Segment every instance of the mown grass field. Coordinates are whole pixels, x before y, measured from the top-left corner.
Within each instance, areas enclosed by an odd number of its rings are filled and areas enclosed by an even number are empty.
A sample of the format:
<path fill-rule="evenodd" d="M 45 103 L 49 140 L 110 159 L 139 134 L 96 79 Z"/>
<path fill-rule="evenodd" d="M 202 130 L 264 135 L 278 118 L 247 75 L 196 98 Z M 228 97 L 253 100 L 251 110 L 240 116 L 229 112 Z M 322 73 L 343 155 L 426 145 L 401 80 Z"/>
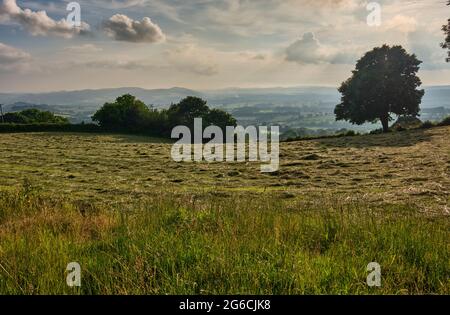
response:
<path fill-rule="evenodd" d="M 0 134 L 0 293 L 7 294 L 320 294 L 450 294 L 450 127 L 378 135 L 281 143 L 281 163 L 279 173 L 260 174 L 259 163 L 176 163 L 169 158 L 171 145 L 155 139 L 132 136 L 52 133 Z M 82 287 L 70 289 L 66 284 L 66 265 L 74 260 L 82 266 Z M 376 261 L 382 267 L 382 287 L 368 288 L 366 264 Z"/>

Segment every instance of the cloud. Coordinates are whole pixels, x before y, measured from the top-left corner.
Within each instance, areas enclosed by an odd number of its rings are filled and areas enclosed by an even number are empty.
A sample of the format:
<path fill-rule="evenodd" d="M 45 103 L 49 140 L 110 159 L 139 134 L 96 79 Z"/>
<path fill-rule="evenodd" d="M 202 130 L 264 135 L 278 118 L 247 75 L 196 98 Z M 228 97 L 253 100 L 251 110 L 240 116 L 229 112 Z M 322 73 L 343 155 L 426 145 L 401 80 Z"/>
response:
<path fill-rule="evenodd" d="M 100 58 L 92 59 L 88 58 L 83 60 L 79 60 L 75 59 L 71 60 L 62 60 L 52 61 L 40 66 L 39 68 L 34 69 L 34 72 L 47 75 L 53 75 L 62 72 L 69 72 L 73 74 L 78 72 L 83 74 L 90 73 L 87 75 L 91 76 L 92 72 L 100 71 L 109 71 L 109 73 L 114 73 L 117 71 L 122 71 L 143 72 L 148 73 L 148 71 L 157 71 L 166 69 L 164 65 L 156 65 L 150 60 L 125 58 L 122 56 L 117 55 L 115 56 L 110 56 L 106 57 L 102 56 Z"/>
<path fill-rule="evenodd" d="M 446 52 L 442 49 L 436 49 L 437 45 L 436 44 L 442 38 L 439 36 L 434 36 L 427 32 L 420 30 L 408 34 L 408 44 L 407 46 L 409 53 L 413 53 L 417 55 L 418 59 L 422 61 L 421 68 L 425 70 L 436 70 L 449 69 L 449 65 L 445 62 L 446 56 Z M 430 37 L 433 41 L 429 41 Z"/>
<path fill-rule="evenodd" d="M 23 69 L 28 64 L 31 59 L 31 55 L 21 50 L 5 44 L 0 43 L 0 71 L 19 70 Z"/>
<path fill-rule="evenodd" d="M 244 52 L 240 52 L 238 56 L 243 57 L 247 60 L 245 61 L 264 61 L 269 59 L 269 54 L 265 53 L 256 52 L 248 51 L 242 51 Z"/>
<path fill-rule="evenodd" d="M 91 53 L 103 51 L 103 49 L 95 45 L 91 44 L 83 44 L 85 45 L 75 46 L 71 46 L 64 48 L 64 52 L 65 51 L 73 53 Z"/>
<path fill-rule="evenodd" d="M 351 64 L 355 62 L 358 56 L 353 51 L 351 52 L 346 49 L 322 45 L 315 37 L 314 33 L 308 32 L 303 34 L 302 38 L 296 41 L 286 48 L 285 55 L 285 61 L 295 62 L 301 64 L 322 64 L 326 63 L 333 64 Z"/>
<path fill-rule="evenodd" d="M 214 61 L 214 57 L 211 52 L 204 49 L 201 49 L 196 46 L 192 44 L 187 44 L 177 48 L 167 51 L 167 57 L 169 62 L 180 71 L 192 73 L 197 75 L 208 76 L 212 76 L 218 74 L 219 70 L 218 64 Z"/>
<path fill-rule="evenodd" d="M 205 1 L 205 3 L 196 7 L 196 18 L 208 26 L 208 29 L 216 29 L 239 36 L 251 37 L 257 35 L 264 35 L 291 34 L 297 31 L 299 27 L 308 27 L 308 29 L 319 27 L 326 27 L 333 24 L 347 25 L 354 22 L 356 12 L 365 10 L 365 5 L 366 1 L 362 0 L 262 0 L 254 1 L 232 0 L 218 0 L 214 1 Z"/>
<path fill-rule="evenodd" d="M 159 68 L 145 61 L 141 60 L 126 60 L 108 59 L 106 60 L 100 60 L 75 63 L 72 66 L 85 68 L 90 69 L 100 69 L 109 70 L 113 69 L 120 70 L 130 70 L 134 71 L 141 70 L 154 70 Z"/>
<path fill-rule="evenodd" d="M 115 9 L 124 9 L 137 6 L 141 7 L 147 4 L 148 4 L 148 0 L 89 0 L 89 2 L 93 2 L 96 5 L 103 7 Z"/>
<path fill-rule="evenodd" d="M 125 15 L 120 14 L 116 14 L 109 19 L 103 22 L 103 29 L 106 31 L 107 35 L 118 41 L 123 41 L 137 43 L 155 43 L 165 41 L 165 36 L 160 27 L 156 24 L 152 22 L 150 18 L 146 17 L 141 21 L 136 21 Z"/>
<path fill-rule="evenodd" d="M 2 5 L 0 7 L 0 16 L 3 21 L 11 21 L 20 25 L 33 36 L 46 36 L 53 35 L 67 38 L 71 38 L 75 35 L 85 35 L 90 33 L 89 29 L 90 29 L 89 25 L 84 22 L 83 21 L 80 27 L 74 27 L 64 19 L 57 21 L 54 20 L 47 15 L 46 11 L 39 11 L 35 12 L 29 9 L 23 9 L 18 6 L 15 0 L 4 0 Z"/>
<path fill-rule="evenodd" d="M 418 24 L 417 20 L 413 17 L 406 16 L 402 15 L 395 15 L 395 16 L 387 21 L 385 25 L 385 29 L 388 30 L 396 30 L 402 33 L 408 33 L 416 31 Z"/>
<path fill-rule="evenodd" d="M 307 64 L 314 63 L 312 64 L 321 63 L 326 60 L 326 54 L 325 49 L 321 46 L 319 42 L 315 37 L 313 33 L 309 32 L 304 34 L 303 34 L 302 38 L 296 41 L 289 46 L 286 50 L 286 60 L 299 63 L 305 63 Z"/>

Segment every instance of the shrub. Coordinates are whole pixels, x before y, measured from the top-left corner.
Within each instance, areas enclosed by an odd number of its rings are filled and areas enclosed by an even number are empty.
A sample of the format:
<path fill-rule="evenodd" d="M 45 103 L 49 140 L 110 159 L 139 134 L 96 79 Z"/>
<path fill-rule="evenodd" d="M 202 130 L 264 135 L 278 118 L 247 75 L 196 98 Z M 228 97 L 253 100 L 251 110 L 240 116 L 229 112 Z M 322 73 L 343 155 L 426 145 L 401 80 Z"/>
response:
<path fill-rule="evenodd" d="M 382 134 L 383 132 L 383 130 L 381 129 L 376 129 L 369 132 L 371 133 L 369 134 L 373 135 L 378 134 Z"/>
<path fill-rule="evenodd" d="M 427 121 L 423 123 L 420 128 L 423 129 L 427 129 L 431 128 L 435 126 L 431 121 Z"/>
<path fill-rule="evenodd" d="M 348 137 L 356 136 L 359 134 L 353 130 L 348 130 L 350 131 L 347 131 L 344 135 Z"/>
<path fill-rule="evenodd" d="M 403 127 L 404 126 L 398 125 L 394 127 L 394 130 L 398 132 L 404 131 L 407 129 Z"/>
<path fill-rule="evenodd" d="M 10 113 L 6 113 L 3 117 L 4 123 L 23 124 L 34 124 L 38 123 L 57 124 L 68 124 L 69 122 L 67 118 L 55 115 L 51 112 L 47 111 L 43 111 L 36 109 L 28 109 L 18 112 Z"/>
<path fill-rule="evenodd" d="M 437 125 L 442 126 L 450 126 L 450 116 L 449 116 L 445 118 Z"/>

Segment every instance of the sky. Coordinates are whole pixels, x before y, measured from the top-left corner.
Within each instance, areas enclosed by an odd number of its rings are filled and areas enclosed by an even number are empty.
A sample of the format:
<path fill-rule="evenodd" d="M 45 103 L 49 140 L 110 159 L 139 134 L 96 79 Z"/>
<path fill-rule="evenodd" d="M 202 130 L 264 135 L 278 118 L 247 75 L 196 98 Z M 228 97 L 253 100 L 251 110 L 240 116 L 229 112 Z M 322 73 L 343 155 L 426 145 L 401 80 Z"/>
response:
<path fill-rule="evenodd" d="M 425 85 L 450 85 L 450 63 L 445 62 L 446 52 L 438 45 L 445 39 L 441 28 L 450 16 L 450 6 L 446 6 L 446 0 L 380 0 L 368 8 L 369 1 L 357 0 L 78 0 L 81 22 L 74 26 L 67 7 L 70 1 L 60 0 L 0 0 L 0 92 L 34 92 L 125 87 L 160 88 L 181 87 L 204 90 L 238 87 L 245 88 L 303 86 L 337 86 L 350 76 L 356 62 L 366 52 L 383 44 L 400 45 L 423 61 L 419 75 Z"/>

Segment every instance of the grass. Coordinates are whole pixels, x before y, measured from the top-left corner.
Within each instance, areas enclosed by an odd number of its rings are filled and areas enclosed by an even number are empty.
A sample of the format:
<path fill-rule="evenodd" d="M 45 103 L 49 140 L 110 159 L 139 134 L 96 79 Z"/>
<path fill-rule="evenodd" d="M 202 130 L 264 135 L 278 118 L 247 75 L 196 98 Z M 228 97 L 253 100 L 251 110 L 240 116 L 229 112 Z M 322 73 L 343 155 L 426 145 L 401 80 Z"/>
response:
<path fill-rule="evenodd" d="M 258 163 L 175 163 L 169 158 L 170 145 L 147 138 L 113 135 L 61 134 L 45 133 L 0 135 L 0 249 L 0 294 L 383 294 L 450 294 L 450 222 L 449 218 L 450 158 L 449 127 L 390 134 L 281 143 L 281 170 L 274 174 L 260 174 Z M 82 287 L 70 289 L 66 284 L 66 265 L 73 261 L 80 263 L 82 270 Z M 366 266 L 375 260 L 382 267 L 382 288 L 368 288 Z"/>
<path fill-rule="evenodd" d="M 77 204 L 63 199 L 52 200 L 24 190 L 13 193 L 9 192 L 0 195 L 3 211 L 1 215 L 0 290 L 3 294 L 265 294 L 419 294 L 427 293 L 449 294 L 449 220 L 441 218 L 422 218 L 413 206 L 369 207 L 365 204 L 329 199 L 311 204 L 283 202 L 269 197 L 254 201 L 242 198 L 232 200 L 208 197 L 196 199 L 189 195 L 167 195 L 161 192 L 159 196 L 128 205 L 126 209 L 94 204 Z M 77 261 L 82 267 L 82 287 L 73 289 L 66 286 L 64 271 L 68 262 Z M 367 263 L 377 261 L 382 267 L 382 288 L 370 288 L 366 285 Z"/>

